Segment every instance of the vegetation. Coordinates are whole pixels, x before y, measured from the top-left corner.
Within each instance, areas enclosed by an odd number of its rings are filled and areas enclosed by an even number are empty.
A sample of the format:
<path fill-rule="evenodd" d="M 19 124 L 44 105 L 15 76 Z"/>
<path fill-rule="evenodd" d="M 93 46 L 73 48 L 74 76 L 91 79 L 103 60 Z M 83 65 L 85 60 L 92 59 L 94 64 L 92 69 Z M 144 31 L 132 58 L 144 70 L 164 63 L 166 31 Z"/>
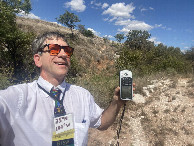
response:
<path fill-rule="evenodd" d="M 1 5 L 1 10 L 3 11 L 0 11 L 4 13 L 3 9 L 6 7 L 7 8 L 9 7 L 10 8 L 9 11 L 11 11 L 15 13 L 17 13 L 21 11 L 25 11 L 23 12 L 28 13 L 31 11 L 31 5 L 30 0 L 22 0 L 24 1 L 18 0 L 2 0 L 0 1 Z"/>
<path fill-rule="evenodd" d="M 80 33 L 87 37 L 92 37 L 90 38 L 94 37 L 94 33 L 90 30 L 85 29 L 85 26 L 83 25 L 78 25 L 78 29 Z"/>
<path fill-rule="evenodd" d="M 150 50 L 153 45 L 153 42 L 148 41 L 148 40 L 151 36 L 152 35 L 147 32 L 149 31 L 133 30 L 131 31 L 129 31 L 126 37 L 127 37 L 127 38 L 124 44 L 125 44 L 126 47 L 131 49 L 134 50 Z"/>
<path fill-rule="evenodd" d="M 186 59 L 190 61 L 191 63 L 192 69 L 192 73 L 194 73 L 194 47 L 191 47 L 189 51 L 188 49 L 185 54 Z"/>
<path fill-rule="evenodd" d="M 8 0 L 6 1 L 0 1 L 0 41 L 0 62 L 1 60 L 0 68 L 1 76 L 5 76 L 8 80 L 3 83 L 3 88 L 7 84 L 13 83 L 17 83 L 30 80 L 34 74 L 33 75 L 34 69 L 28 64 L 32 64 L 32 59 L 29 59 L 29 55 L 31 55 L 30 45 L 34 37 L 33 33 L 21 31 L 18 27 L 16 23 L 16 13 L 20 12 L 21 10 L 26 12 L 27 13 L 32 9 L 28 0 L 23 1 L 23 3 L 20 1 Z M 4 81 L 5 79 L 1 80 Z"/>
<path fill-rule="evenodd" d="M 107 43 L 109 39 L 107 36 L 105 36 L 103 37 L 104 43 Z"/>
<path fill-rule="evenodd" d="M 124 34 L 116 34 L 115 36 L 116 40 L 120 43 L 125 37 L 124 38 Z"/>
<path fill-rule="evenodd" d="M 181 52 L 180 48 L 168 47 L 162 44 L 160 44 L 156 46 L 151 42 L 147 39 L 151 36 L 148 32 L 144 31 L 139 31 L 135 30 L 128 33 L 126 43 L 125 41 L 124 46 L 119 53 L 120 57 L 117 59 L 116 68 L 119 70 L 125 69 L 129 69 L 135 72 L 135 73 L 139 75 L 152 74 L 152 73 L 164 71 L 169 70 L 174 71 L 180 73 L 184 73 L 189 72 L 191 67 L 189 61 L 185 59 L 185 55 Z"/>
<path fill-rule="evenodd" d="M 71 13 L 67 11 L 64 13 L 64 14 L 59 16 L 59 18 L 56 18 L 57 21 L 62 24 L 66 26 L 71 29 L 72 34 L 73 36 L 73 30 L 76 26 L 75 22 L 76 24 L 76 22 L 80 22 L 80 20 L 78 16 L 73 13 Z"/>

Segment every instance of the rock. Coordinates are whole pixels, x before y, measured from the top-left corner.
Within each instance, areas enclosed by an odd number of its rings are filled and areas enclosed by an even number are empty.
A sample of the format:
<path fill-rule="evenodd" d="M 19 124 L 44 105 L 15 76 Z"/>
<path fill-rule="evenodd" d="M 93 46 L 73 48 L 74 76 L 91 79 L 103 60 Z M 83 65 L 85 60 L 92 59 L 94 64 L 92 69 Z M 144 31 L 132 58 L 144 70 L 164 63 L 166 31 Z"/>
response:
<path fill-rule="evenodd" d="M 133 96 L 133 100 L 136 104 L 141 103 L 145 103 L 145 97 L 143 97 L 143 96 L 139 94 L 135 94 L 134 98 Z"/>
<path fill-rule="evenodd" d="M 143 92 L 143 94 L 147 97 L 149 97 L 150 96 L 149 91 L 144 89 Z"/>

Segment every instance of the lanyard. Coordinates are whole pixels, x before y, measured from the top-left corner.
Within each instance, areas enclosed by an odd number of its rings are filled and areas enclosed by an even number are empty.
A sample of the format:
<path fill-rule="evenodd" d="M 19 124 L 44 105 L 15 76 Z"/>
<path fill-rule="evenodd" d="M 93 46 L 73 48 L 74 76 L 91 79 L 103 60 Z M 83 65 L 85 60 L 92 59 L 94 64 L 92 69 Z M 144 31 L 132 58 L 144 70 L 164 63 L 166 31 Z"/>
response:
<path fill-rule="evenodd" d="M 66 89 L 66 87 L 64 92 L 61 100 L 59 100 L 54 97 L 53 96 L 50 92 L 47 91 L 41 86 L 37 83 L 38 87 L 44 91 L 46 93 L 53 99 L 58 101 L 62 106 L 63 104 L 63 100 L 65 96 Z"/>

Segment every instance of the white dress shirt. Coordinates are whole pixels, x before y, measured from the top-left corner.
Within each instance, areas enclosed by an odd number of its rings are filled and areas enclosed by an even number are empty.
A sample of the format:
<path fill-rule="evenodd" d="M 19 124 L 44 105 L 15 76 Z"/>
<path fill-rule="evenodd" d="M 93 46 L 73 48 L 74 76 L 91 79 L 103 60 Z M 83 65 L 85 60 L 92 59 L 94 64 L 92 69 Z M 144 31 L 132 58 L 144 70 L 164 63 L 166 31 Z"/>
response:
<path fill-rule="evenodd" d="M 31 83 L 15 85 L 10 87 L 5 90 L 0 90 L 0 145 L 3 146 L 52 146 L 52 129 L 54 117 L 54 100 L 46 93 L 38 87 L 37 83 L 47 91 L 50 92 L 53 85 L 46 81 L 40 76 L 39 79 L 34 81 Z M 103 110 L 95 103 L 93 98 L 91 94 L 85 89 L 81 87 L 69 84 L 64 81 L 61 85 L 57 86 L 62 92 L 66 91 L 63 103 L 66 113 L 70 113 L 74 115 L 75 127 L 75 134 L 74 141 L 76 146 L 86 146 L 88 138 L 88 127 L 96 128 L 100 126 L 101 122 L 101 117 Z"/>

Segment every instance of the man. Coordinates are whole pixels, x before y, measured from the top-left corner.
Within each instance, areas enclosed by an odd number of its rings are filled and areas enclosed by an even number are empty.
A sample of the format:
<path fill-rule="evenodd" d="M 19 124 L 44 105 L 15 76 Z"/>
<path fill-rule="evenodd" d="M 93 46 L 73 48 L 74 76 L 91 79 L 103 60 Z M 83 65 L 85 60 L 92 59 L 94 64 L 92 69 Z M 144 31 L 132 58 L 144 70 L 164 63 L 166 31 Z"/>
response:
<path fill-rule="evenodd" d="M 93 97 L 87 90 L 77 86 L 66 83 L 64 79 L 70 67 L 70 58 L 73 53 L 73 48 L 69 47 L 64 36 L 58 33 L 50 32 L 42 35 L 33 42 L 34 60 L 36 66 L 40 68 L 40 77 L 31 83 L 15 85 L 10 87 L 5 90 L 0 91 L 0 142 L 1 146 L 59 146 L 68 145 L 85 146 L 87 145 L 88 131 L 89 127 L 96 128 L 100 130 L 106 130 L 115 120 L 120 108 L 124 103 L 124 101 L 120 100 L 119 95 L 120 87 L 116 88 L 112 102 L 106 110 L 101 109 L 94 101 Z"/>

